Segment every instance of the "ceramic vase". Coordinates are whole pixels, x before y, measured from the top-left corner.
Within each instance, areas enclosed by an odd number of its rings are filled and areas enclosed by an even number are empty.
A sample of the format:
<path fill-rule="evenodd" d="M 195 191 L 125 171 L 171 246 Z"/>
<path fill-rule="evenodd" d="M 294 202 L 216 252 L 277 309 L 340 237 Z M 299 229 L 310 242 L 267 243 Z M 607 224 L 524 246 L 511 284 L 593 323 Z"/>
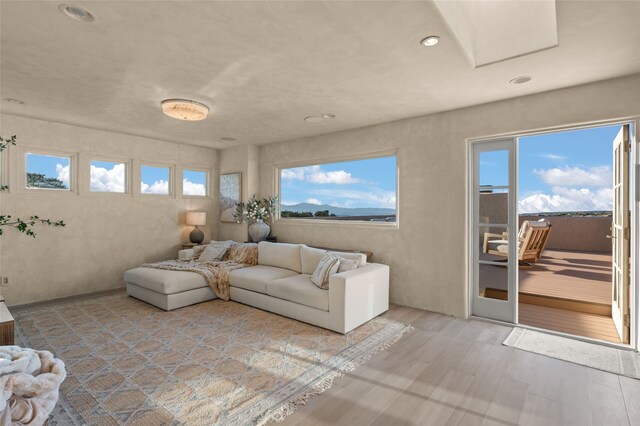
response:
<path fill-rule="evenodd" d="M 266 239 L 270 232 L 270 226 L 262 220 L 259 220 L 252 223 L 248 226 L 248 230 L 251 237 L 252 241 L 257 243 Z"/>

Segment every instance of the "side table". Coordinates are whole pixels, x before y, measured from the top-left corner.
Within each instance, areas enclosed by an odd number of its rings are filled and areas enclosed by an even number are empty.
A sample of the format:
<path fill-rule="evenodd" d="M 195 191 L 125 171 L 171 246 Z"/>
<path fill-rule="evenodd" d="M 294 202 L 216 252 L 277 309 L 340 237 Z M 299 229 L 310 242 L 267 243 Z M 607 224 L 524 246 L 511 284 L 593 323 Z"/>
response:
<path fill-rule="evenodd" d="M 4 301 L 0 302 L 0 345 L 14 345 L 14 320 Z"/>
<path fill-rule="evenodd" d="M 202 245 L 204 244 L 190 243 L 183 243 L 182 245 L 182 249 L 191 249 L 195 247 L 196 246 Z"/>

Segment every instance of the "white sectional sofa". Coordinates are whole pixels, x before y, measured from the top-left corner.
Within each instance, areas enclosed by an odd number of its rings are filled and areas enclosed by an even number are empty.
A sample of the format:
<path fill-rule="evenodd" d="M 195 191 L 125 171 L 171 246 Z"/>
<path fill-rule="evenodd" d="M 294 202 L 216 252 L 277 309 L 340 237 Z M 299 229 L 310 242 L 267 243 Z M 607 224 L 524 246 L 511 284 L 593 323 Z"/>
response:
<path fill-rule="evenodd" d="M 230 298 L 235 301 L 338 332 L 346 333 L 389 309 L 389 266 L 381 264 L 368 263 L 364 254 L 345 252 L 332 252 L 339 256 L 360 261 L 357 269 L 330 275 L 328 290 L 322 290 L 311 282 L 310 278 L 326 251 L 297 244 L 261 242 L 258 246 L 258 265 L 231 271 L 230 276 Z M 135 268 L 124 273 L 128 294 L 166 310 L 169 310 L 216 298 L 202 277 L 198 273 L 145 268 Z M 192 250 L 181 250 L 180 258 L 192 257 Z"/>

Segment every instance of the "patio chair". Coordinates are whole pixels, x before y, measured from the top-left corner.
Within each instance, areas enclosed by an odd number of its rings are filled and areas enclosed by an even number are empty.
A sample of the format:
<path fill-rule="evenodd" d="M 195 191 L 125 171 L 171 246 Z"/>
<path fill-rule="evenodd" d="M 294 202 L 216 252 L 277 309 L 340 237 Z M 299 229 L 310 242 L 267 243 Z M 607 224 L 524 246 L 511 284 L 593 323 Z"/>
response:
<path fill-rule="evenodd" d="M 518 250 L 517 252 L 520 269 L 533 269 L 533 263 L 538 261 L 542 254 L 552 225 L 546 220 L 542 219 L 536 222 L 528 221 L 523 222 L 518 233 Z M 508 234 L 505 232 L 501 234 L 489 233 L 484 234 L 483 252 L 489 254 L 497 256 L 508 257 L 509 248 L 508 247 Z"/>

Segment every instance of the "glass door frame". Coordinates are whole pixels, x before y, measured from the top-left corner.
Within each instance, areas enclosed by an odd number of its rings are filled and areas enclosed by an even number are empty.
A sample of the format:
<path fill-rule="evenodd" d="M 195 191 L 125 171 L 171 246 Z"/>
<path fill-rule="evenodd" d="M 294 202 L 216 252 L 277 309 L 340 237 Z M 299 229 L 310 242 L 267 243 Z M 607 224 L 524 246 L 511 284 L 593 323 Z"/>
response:
<path fill-rule="evenodd" d="M 471 141 L 469 151 L 469 225 L 469 276 L 471 293 L 469 299 L 469 315 L 517 324 L 518 320 L 518 281 L 517 242 L 518 225 L 517 206 L 517 137 L 486 140 Z M 508 189 L 507 224 L 480 223 L 479 210 L 480 179 L 480 153 L 493 151 L 508 151 L 508 186 L 493 187 L 499 189 Z M 497 265 L 505 265 L 494 261 L 480 260 L 480 225 L 487 228 L 494 227 L 506 227 L 508 234 L 508 246 L 507 269 L 508 273 L 507 300 L 494 299 L 480 296 L 479 270 L 480 264 Z"/>
<path fill-rule="evenodd" d="M 631 217 L 631 262 L 630 305 L 631 323 L 630 342 L 629 347 L 640 353 L 640 137 L 640 116 L 628 116 L 622 117 L 584 122 L 578 122 L 523 131 L 508 132 L 491 136 L 487 136 L 467 139 L 467 275 L 467 310 L 469 318 L 475 316 L 473 312 L 473 272 L 474 268 L 472 264 L 474 251 L 472 230 L 474 229 L 473 196 L 475 167 L 473 153 L 474 145 L 493 141 L 514 140 L 517 155 L 518 144 L 520 137 L 605 126 L 631 124 L 631 134 L 630 139 L 631 147 L 630 187 L 631 197 L 630 201 Z M 617 347 L 627 346 L 600 341 L 600 344 Z M 581 340 L 592 341 L 594 340 L 574 335 L 571 337 Z M 564 333 L 547 331 L 552 334 L 564 335 Z M 517 321 L 517 299 L 515 309 L 515 318 Z M 518 272 L 516 267 L 516 284 L 518 284 L 517 277 Z M 516 167 L 518 159 L 516 155 Z"/>

